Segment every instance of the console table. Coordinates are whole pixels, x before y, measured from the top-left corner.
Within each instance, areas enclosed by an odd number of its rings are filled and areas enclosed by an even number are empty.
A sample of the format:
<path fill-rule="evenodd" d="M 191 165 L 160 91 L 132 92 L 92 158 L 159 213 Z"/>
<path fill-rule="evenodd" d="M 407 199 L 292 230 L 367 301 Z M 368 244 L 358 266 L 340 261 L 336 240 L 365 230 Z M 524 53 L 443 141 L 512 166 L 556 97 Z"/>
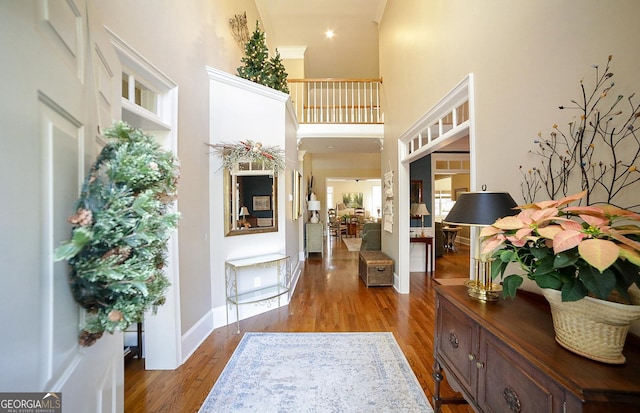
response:
<path fill-rule="evenodd" d="M 630 335 L 623 352 L 626 357 L 626 364 L 613 366 L 589 360 L 566 350 L 555 342 L 551 314 L 546 300 L 537 294 L 518 292 L 517 298 L 486 303 L 469 298 L 466 286 L 437 286 L 436 291 L 436 321 L 434 347 L 434 410 L 438 413 L 442 404 L 468 402 L 479 412 L 565 413 L 582 412 L 640 412 L 640 345 L 636 337 Z M 440 383 L 444 379 L 443 370 L 452 389 L 462 393 L 464 399 L 440 398 Z"/>
<path fill-rule="evenodd" d="M 236 312 L 237 333 L 240 333 L 239 305 L 263 302 L 277 299 L 280 307 L 280 297 L 285 294 L 289 294 L 290 274 L 288 268 L 288 261 L 289 257 L 282 254 L 267 254 L 269 255 L 258 256 L 234 260 L 225 261 L 225 285 L 227 305 L 227 324 L 229 324 L 229 307 L 234 304 Z M 239 278 L 244 270 L 250 268 L 274 268 L 276 272 L 275 282 L 242 290 L 239 286 Z"/>
<path fill-rule="evenodd" d="M 433 275 L 435 268 L 435 257 L 433 241 L 433 237 L 427 236 L 422 237 L 410 237 L 410 242 L 415 243 L 425 243 L 425 272 L 429 272 Z"/>
<path fill-rule="evenodd" d="M 125 346 L 123 354 L 124 354 L 124 358 L 125 362 L 126 362 L 135 357 L 141 360 L 143 353 L 143 337 L 142 322 L 138 322 L 136 326 L 136 346 Z"/>

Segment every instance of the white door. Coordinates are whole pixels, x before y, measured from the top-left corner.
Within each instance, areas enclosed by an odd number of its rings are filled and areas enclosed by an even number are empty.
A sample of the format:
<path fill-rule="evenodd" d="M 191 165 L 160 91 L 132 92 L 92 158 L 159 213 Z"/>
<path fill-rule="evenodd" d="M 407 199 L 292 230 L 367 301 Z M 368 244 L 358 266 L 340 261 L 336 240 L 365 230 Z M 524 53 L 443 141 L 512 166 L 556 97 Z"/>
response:
<path fill-rule="evenodd" d="M 61 392 L 63 412 L 119 412 L 123 410 L 123 380 L 122 334 L 106 334 L 91 347 L 83 347 L 77 344 L 83 313 L 71 296 L 68 284 L 66 262 L 53 263 L 52 250 L 63 240 L 68 239 L 71 227 L 65 220 L 72 214 L 85 173 L 99 150 L 97 139 L 98 124 L 109 125 L 114 114 L 119 112 L 119 102 L 113 98 L 119 91 L 119 69 L 113 53 L 108 50 L 104 29 L 88 18 L 91 2 L 83 0 L 0 1 L 0 44 L 2 92 L 0 96 L 0 194 L 0 329 L 2 336 L 0 343 L 0 392 Z"/>

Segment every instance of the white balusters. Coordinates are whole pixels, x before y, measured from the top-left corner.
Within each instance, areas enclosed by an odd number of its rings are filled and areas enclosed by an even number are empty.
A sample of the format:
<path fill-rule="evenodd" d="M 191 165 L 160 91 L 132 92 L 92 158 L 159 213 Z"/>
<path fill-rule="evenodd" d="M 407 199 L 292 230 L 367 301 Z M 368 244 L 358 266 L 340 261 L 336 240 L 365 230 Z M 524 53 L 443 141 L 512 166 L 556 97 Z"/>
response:
<path fill-rule="evenodd" d="M 377 79 L 289 79 L 289 88 L 293 104 L 300 123 L 368 123 L 377 124 L 382 123 L 382 112 L 380 106 L 380 88 L 381 80 Z"/>

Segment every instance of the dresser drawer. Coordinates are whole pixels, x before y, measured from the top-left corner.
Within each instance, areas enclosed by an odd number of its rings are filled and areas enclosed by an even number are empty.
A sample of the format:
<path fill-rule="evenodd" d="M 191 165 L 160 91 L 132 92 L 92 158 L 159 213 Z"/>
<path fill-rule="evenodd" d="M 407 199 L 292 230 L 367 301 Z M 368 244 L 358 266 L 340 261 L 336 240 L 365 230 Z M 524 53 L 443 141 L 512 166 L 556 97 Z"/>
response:
<path fill-rule="evenodd" d="M 565 397 L 563 390 L 514 352 L 486 331 L 482 331 L 480 335 L 480 346 L 479 359 L 482 367 L 478 368 L 479 380 L 477 401 L 486 412 L 502 412 L 507 413 L 518 412 L 522 413 L 555 412 L 563 412 L 563 405 Z"/>
<path fill-rule="evenodd" d="M 474 322 L 446 300 L 438 301 L 436 347 L 435 351 L 440 362 L 455 373 L 455 382 L 452 376 L 448 376 L 448 380 L 451 386 L 456 390 L 475 393 L 476 373 L 477 375 L 475 347 L 477 349 L 476 339 L 478 329 Z M 458 386 L 463 387 L 458 390 Z"/>

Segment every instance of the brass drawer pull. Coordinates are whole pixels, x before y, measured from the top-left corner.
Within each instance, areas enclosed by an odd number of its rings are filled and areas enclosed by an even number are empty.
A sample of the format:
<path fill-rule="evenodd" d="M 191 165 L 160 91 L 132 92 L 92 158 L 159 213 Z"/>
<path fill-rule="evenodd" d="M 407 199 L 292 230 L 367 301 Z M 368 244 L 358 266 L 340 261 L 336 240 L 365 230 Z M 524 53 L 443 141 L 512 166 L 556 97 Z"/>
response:
<path fill-rule="evenodd" d="M 521 403 L 517 394 L 514 389 L 510 387 L 506 387 L 503 392 L 503 395 L 508 406 L 510 410 L 516 413 L 521 413 Z"/>
<path fill-rule="evenodd" d="M 449 337 L 449 342 L 452 348 L 457 348 L 459 347 L 459 341 L 457 337 L 454 332 L 450 332 Z"/>

